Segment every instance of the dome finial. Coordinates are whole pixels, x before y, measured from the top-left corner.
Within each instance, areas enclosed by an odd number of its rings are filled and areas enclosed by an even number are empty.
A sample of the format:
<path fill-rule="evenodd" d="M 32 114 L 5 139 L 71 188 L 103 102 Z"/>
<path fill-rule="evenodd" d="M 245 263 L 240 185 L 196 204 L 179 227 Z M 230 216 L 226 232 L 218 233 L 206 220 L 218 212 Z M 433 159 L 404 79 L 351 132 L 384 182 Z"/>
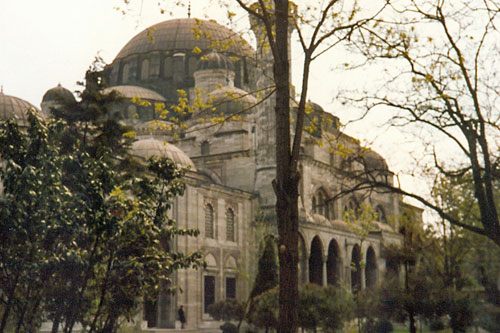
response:
<path fill-rule="evenodd" d="M 188 18 L 192 17 L 191 16 L 191 1 L 189 1 L 188 6 Z"/>
<path fill-rule="evenodd" d="M 3 90 L 3 85 L 1 85 L 0 88 L 0 93 L 3 94 L 4 93 Z"/>

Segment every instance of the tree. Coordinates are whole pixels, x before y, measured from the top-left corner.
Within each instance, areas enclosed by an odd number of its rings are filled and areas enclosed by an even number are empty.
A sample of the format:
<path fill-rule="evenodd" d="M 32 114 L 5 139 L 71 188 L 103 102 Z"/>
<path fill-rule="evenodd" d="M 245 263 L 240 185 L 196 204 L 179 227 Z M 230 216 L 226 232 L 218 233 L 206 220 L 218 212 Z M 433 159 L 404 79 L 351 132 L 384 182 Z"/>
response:
<path fill-rule="evenodd" d="M 480 294 L 480 289 L 485 290 L 484 297 L 474 297 L 477 301 L 472 304 L 476 309 L 474 316 L 478 324 L 486 329 L 494 331 L 498 329 L 499 325 L 498 314 L 500 302 L 500 293 L 496 281 L 500 273 L 498 262 L 500 251 L 491 240 L 485 240 L 482 236 L 452 225 L 444 220 L 441 224 L 442 229 L 439 240 L 443 249 L 442 264 L 437 265 L 447 285 L 457 293 L 468 293 L 474 295 Z M 480 225 L 480 215 L 477 203 L 473 198 L 474 192 L 470 172 L 458 177 L 441 177 L 439 182 L 433 187 L 433 196 L 439 206 L 449 214 L 471 225 Z M 450 315 L 453 323 L 460 324 L 464 319 L 469 320 L 458 311 L 453 311 Z M 467 299 L 462 295 L 457 305 L 467 305 Z M 494 181 L 494 192 L 498 193 L 498 181 Z M 452 315 L 456 314 L 456 318 Z"/>
<path fill-rule="evenodd" d="M 133 319 L 142 296 L 156 293 L 162 284 L 168 286 L 171 272 L 181 268 L 199 267 L 202 256 L 198 253 L 185 254 L 169 251 L 166 246 L 174 237 L 186 235 L 197 236 L 198 230 L 180 230 L 167 215 L 172 197 L 182 194 L 184 186 L 180 180 L 183 174 L 171 160 L 153 159 L 143 166 L 142 173 L 134 174 L 117 165 L 124 161 L 124 150 L 117 145 L 122 139 L 122 130 L 106 132 L 114 124 L 106 119 L 106 110 L 98 107 L 107 98 L 100 96 L 96 89 L 88 99 L 94 80 L 99 83 L 99 75 L 89 71 L 86 89 L 80 102 L 66 107 L 81 113 L 60 113 L 60 118 L 68 118 L 72 123 L 61 120 L 42 120 L 30 110 L 25 128 L 14 121 L 0 123 L 0 153 L 2 157 L 0 180 L 3 186 L 0 216 L 3 222 L 0 231 L 4 241 L 0 247 L 0 296 L 4 305 L 0 328 L 0 332 L 4 331 L 9 320 L 13 322 L 17 332 L 34 330 L 46 318 L 53 320 L 52 332 L 57 332 L 61 325 L 64 332 L 71 332 L 77 321 L 90 332 L 100 331 L 115 332 L 123 319 Z"/>
<path fill-rule="evenodd" d="M 351 295 L 348 292 L 337 287 L 329 286 L 324 287 L 314 284 L 307 284 L 299 287 L 299 302 L 298 325 L 304 329 L 315 331 L 319 328 L 325 332 L 336 332 L 343 327 L 344 323 L 351 319 L 354 305 Z M 254 309 L 250 314 L 249 321 L 259 327 L 265 328 L 266 332 L 270 328 L 277 328 L 278 320 L 278 314 L 276 311 L 276 305 L 278 302 L 278 292 L 276 287 L 263 293 L 256 297 Z"/>
<path fill-rule="evenodd" d="M 265 238 L 264 249 L 258 263 L 258 269 L 253 288 L 250 294 L 250 298 L 252 299 L 256 297 L 266 291 L 272 289 L 277 286 L 278 282 L 278 269 L 276 261 L 275 240 L 272 236 L 268 236 Z"/>
<path fill-rule="evenodd" d="M 260 0 L 252 4 L 242 0 L 236 0 L 239 6 L 245 10 L 260 26 L 261 33 L 256 36 L 259 42 L 267 45 L 272 61 L 272 80 L 275 86 L 275 113 L 276 129 L 275 133 L 276 155 L 276 177 L 272 183 L 276 196 L 276 215 L 278 231 L 279 273 L 280 296 L 279 329 L 281 333 L 297 331 L 298 269 L 298 186 L 300 178 L 298 167 L 300 148 L 304 126 L 306 103 L 308 95 L 309 72 L 312 61 L 341 41 L 347 39 L 353 31 L 366 23 L 372 17 L 359 18 L 359 12 L 355 1 L 350 7 L 342 1 L 331 0 L 319 6 L 308 5 L 301 9 L 287 0 Z M 304 57 L 301 91 L 293 131 L 291 131 L 291 95 L 289 37 L 293 29 L 297 30 Z M 318 14 L 309 15 L 313 12 Z"/>
<path fill-rule="evenodd" d="M 370 189 L 387 190 L 413 197 L 453 224 L 487 237 L 500 247 L 500 226 L 495 199 L 494 183 L 497 178 L 498 152 L 495 141 L 499 133 L 497 104 L 498 98 L 498 84 L 495 73 L 489 69 L 496 68 L 497 58 L 489 56 L 499 51 L 496 42 L 499 3 L 495 1 L 404 1 L 390 2 L 384 17 L 361 27 L 351 40 L 352 49 L 362 55 L 366 64 L 381 66 L 386 69 L 383 89 L 368 91 L 349 97 L 350 102 L 356 100 L 366 113 L 378 110 L 393 110 L 392 124 L 399 126 L 415 125 L 422 134 L 420 138 L 429 148 L 430 168 L 443 175 L 458 177 L 469 171 L 473 187 L 474 199 L 478 204 L 480 225 L 469 224 L 455 218 L 435 204 L 428 198 L 402 190 L 398 185 L 393 185 L 371 176 L 368 169 L 359 173 L 360 182 L 352 190 Z"/>

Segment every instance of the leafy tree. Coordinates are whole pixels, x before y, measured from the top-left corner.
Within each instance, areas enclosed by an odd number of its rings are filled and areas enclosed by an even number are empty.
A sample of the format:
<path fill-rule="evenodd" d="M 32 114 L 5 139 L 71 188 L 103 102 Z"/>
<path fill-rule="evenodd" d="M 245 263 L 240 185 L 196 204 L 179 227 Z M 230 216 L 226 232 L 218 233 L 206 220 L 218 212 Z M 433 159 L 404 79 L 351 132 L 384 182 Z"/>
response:
<path fill-rule="evenodd" d="M 437 266 L 448 286 L 451 286 L 456 293 L 463 293 L 458 299 L 456 306 L 474 306 L 478 309 L 475 314 L 477 321 L 481 326 L 494 331 L 499 328 L 494 309 L 498 309 L 500 302 L 500 293 L 496 281 L 500 273 L 498 262 L 500 251 L 490 240 L 485 241 L 484 237 L 451 225 L 444 221 L 441 224 L 441 235 L 439 239 L 443 250 L 441 264 Z M 433 195 L 438 205 L 448 213 L 471 225 L 479 225 L 480 215 L 477 202 L 473 200 L 474 193 L 470 172 L 458 177 L 441 177 L 439 183 L 434 186 Z M 470 316 L 464 317 L 462 313 L 470 313 L 470 311 L 462 311 L 458 310 L 451 312 L 457 315 L 455 320 L 452 315 L 452 324 L 470 321 Z M 464 291 L 474 294 L 477 301 L 470 304 L 469 300 L 463 296 Z M 486 291 L 485 297 L 477 297 L 480 288 Z M 494 182 L 494 192 L 498 194 L 498 182 Z"/>
<path fill-rule="evenodd" d="M 133 175 L 120 165 L 125 159 L 125 152 L 117 146 L 122 143 L 122 130 L 117 127 L 112 137 L 106 132 L 112 124 L 106 120 L 106 108 L 97 113 L 100 103 L 107 98 L 94 91 L 91 98 L 83 98 L 68 111 L 77 110 L 75 118 L 69 113 L 60 113 L 58 118 L 67 118 L 71 123 L 61 120 L 45 121 L 30 112 L 27 127 L 21 127 L 13 121 L 0 124 L 0 153 L 2 157 L 0 180 L 3 185 L 1 217 L 3 222 L 0 231 L 5 242 L 0 246 L 1 284 L 0 294 L 4 305 L 0 328 L 0 332 L 4 331 L 9 319 L 14 323 L 17 331 L 31 331 L 46 318 L 53 320 L 52 332 L 57 332 L 62 324 L 63 332 L 71 332 L 78 321 L 89 331 L 115 332 L 122 319 L 132 319 L 142 296 L 157 293 L 161 283 L 168 286 L 170 273 L 176 269 L 199 266 L 202 260 L 199 253 L 186 254 L 167 251 L 166 244 L 175 237 L 186 235 L 196 236 L 199 231 L 178 229 L 167 215 L 172 197 L 182 194 L 184 187 L 180 179 L 183 173 L 175 168 L 174 162 L 164 159 L 152 159 L 142 169 L 142 173 Z M 99 78 L 89 71 L 86 89 L 82 95 L 89 94 L 93 78 Z M 84 114 L 85 105 L 96 113 L 94 118 Z"/>
<path fill-rule="evenodd" d="M 251 300 L 252 299 L 266 291 L 272 289 L 277 286 L 278 282 L 278 268 L 276 260 L 276 253 L 275 249 L 276 245 L 275 238 L 268 236 L 265 239 L 263 252 L 260 258 L 259 258 L 257 275 L 255 279 L 254 286 L 250 295 Z"/>
<path fill-rule="evenodd" d="M 345 322 L 351 319 L 354 306 L 352 296 L 342 289 L 336 287 L 330 286 L 323 287 L 315 284 L 307 284 L 299 287 L 299 326 L 305 329 L 316 331 L 318 327 L 324 332 L 336 332 L 342 329 Z"/>
<path fill-rule="evenodd" d="M 244 305 L 239 302 L 235 299 L 225 299 L 225 300 L 212 304 L 208 308 L 208 312 L 210 316 L 216 320 L 220 320 L 228 322 L 232 320 L 236 320 L 238 321 L 243 320 L 245 313 Z"/>
<path fill-rule="evenodd" d="M 248 321 L 258 327 L 264 328 L 267 333 L 271 328 L 278 329 L 278 311 L 279 306 L 278 295 L 278 288 L 274 288 L 264 292 L 258 296 L 254 300 L 254 305 L 253 310 L 248 315 Z"/>
<path fill-rule="evenodd" d="M 345 322 L 351 319 L 354 305 L 351 295 L 346 291 L 336 287 L 330 286 L 324 287 L 314 284 L 307 284 L 299 287 L 299 313 L 298 320 L 299 326 L 305 329 L 315 331 L 319 328 L 325 332 L 336 332 L 342 328 Z M 249 321 L 259 327 L 265 328 L 266 332 L 270 328 L 277 328 L 278 318 L 275 305 L 278 303 L 278 292 L 276 287 L 263 293 L 256 297 L 254 310 L 250 314 Z"/>

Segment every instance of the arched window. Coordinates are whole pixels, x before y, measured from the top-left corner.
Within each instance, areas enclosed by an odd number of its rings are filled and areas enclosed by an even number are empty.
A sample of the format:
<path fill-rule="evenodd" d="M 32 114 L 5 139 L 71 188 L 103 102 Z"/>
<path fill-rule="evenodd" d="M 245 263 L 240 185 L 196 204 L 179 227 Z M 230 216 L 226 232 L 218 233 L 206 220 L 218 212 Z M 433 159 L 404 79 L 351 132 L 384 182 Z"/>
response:
<path fill-rule="evenodd" d="M 128 63 L 124 65 L 122 71 L 122 83 L 127 83 L 129 81 L 130 71 L 130 64 Z"/>
<path fill-rule="evenodd" d="M 352 218 L 356 218 L 358 217 L 360 212 L 359 210 L 359 206 L 353 197 L 345 203 L 344 208 L 344 215 L 348 215 Z"/>
<path fill-rule="evenodd" d="M 326 193 L 323 189 L 319 189 L 317 193 L 313 196 L 312 200 L 312 204 L 313 212 L 314 213 L 321 215 L 329 219 L 330 215 L 330 214 L 328 198 Z"/>
<path fill-rule="evenodd" d="M 383 223 L 388 223 L 386 215 L 384 210 L 381 206 L 377 206 L 376 211 L 375 209 L 376 217 L 377 221 Z"/>
<path fill-rule="evenodd" d="M 149 78 L 150 67 L 150 63 L 148 59 L 144 59 L 141 66 L 141 80 L 145 80 Z"/>
<path fill-rule="evenodd" d="M 173 75 L 173 58 L 171 57 L 166 57 L 164 61 L 163 76 L 166 78 L 171 78 Z"/>
<path fill-rule="evenodd" d="M 234 213 L 232 209 L 228 209 L 226 212 L 226 240 L 234 242 L 235 240 L 235 218 Z"/>
<path fill-rule="evenodd" d="M 208 204 L 207 204 L 205 208 L 205 236 L 208 238 L 214 238 L 214 213 L 212 205 Z"/>
<path fill-rule="evenodd" d="M 208 141 L 203 141 L 201 144 L 201 155 L 204 156 L 209 155 L 210 153 L 210 145 Z"/>

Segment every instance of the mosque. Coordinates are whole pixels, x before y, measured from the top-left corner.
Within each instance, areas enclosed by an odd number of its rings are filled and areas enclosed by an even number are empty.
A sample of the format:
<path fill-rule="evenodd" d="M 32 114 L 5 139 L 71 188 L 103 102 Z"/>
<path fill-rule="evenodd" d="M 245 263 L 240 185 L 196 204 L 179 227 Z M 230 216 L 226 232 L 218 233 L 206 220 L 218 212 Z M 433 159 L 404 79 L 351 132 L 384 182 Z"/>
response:
<path fill-rule="evenodd" d="M 185 178 L 187 188 L 184 195 L 175 200 L 172 214 L 180 227 L 200 229 L 200 236 L 179 238 L 169 246 L 184 252 L 202 250 L 207 266 L 202 270 L 182 270 L 175 272 L 174 281 L 183 291 L 174 295 L 160 293 L 156 301 L 144 304 L 141 327 L 152 331 L 180 327 L 175 315 L 179 306 L 183 305 L 187 320 L 186 328 L 195 331 L 210 331 L 221 326 L 207 314 L 207 306 L 227 298 L 247 299 L 253 282 L 246 277 L 255 275 L 260 240 L 266 232 L 276 232 L 272 223 L 275 198 L 271 184 L 276 172 L 275 147 L 275 124 L 273 98 L 265 98 L 272 86 L 270 55 L 263 45 L 252 46 L 236 33 L 212 21 L 184 18 L 169 20 L 155 25 L 139 33 L 126 44 L 106 69 L 110 88 L 129 99 L 115 107 L 116 114 L 126 123 L 136 127 L 137 139 L 132 146 L 133 154 L 142 157 L 157 155 L 170 157 L 181 167 L 188 168 Z M 398 224 L 400 216 L 411 214 L 420 219 L 422 211 L 402 201 L 402 196 L 391 193 L 362 193 L 329 200 L 346 186 L 355 182 L 349 171 L 357 165 L 347 165 L 344 157 L 331 148 L 341 146 L 360 151 L 359 141 L 339 131 L 339 119 L 311 101 L 307 124 L 312 130 L 305 132 L 299 162 L 301 174 L 299 206 L 300 216 L 300 283 L 341 284 L 352 290 L 374 287 L 390 271 L 397 271 L 399 266 L 385 257 L 385 245 L 402 242 Z M 201 100 L 210 105 L 186 112 L 183 116 L 184 128 L 178 136 L 171 136 L 172 115 L 163 116 L 155 110 L 155 105 L 179 105 L 179 91 L 183 91 L 191 105 Z M 355 211 L 362 206 L 372 207 L 376 221 L 372 230 L 362 236 L 345 220 L 346 212 Z M 21 99 L 0 92 L 0 118 L 25 117 L 25 110 L 33 106 Z M 41 103 L 42 112 L 46 113 L 62 99 L 74 99 L 73 94 L 60 85 L 47 91 Z M 367 150 L 365 157 L 366 164 L 392 184 L 393 175 L 381 155 Z M 225 121 L 211 124 L 205 120 L 214 117 Z M 333 145 L 317 144 L 326 136 Z M 136 104 L 130 100 L 138 98 L 149 103 Z M 252 28 L 257 35 L 259 27 L 252 23 Z"/>

